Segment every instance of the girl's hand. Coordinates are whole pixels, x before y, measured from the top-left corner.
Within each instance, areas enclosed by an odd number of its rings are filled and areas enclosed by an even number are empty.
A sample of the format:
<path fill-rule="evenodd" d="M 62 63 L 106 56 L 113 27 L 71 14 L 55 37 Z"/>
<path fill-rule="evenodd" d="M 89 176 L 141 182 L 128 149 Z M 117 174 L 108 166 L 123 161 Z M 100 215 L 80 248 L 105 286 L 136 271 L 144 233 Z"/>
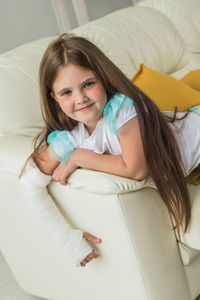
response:
<path fill-rule="evenodd" d="M 58 181 L 63 185 L 67 185 L 66 178 L 70 176 L 70 174 L 74 172 L 79 166 L 78 162 L 79 160 L 84 158 L 86 152 L 90 152 L 90 151 L 78 148 L 74 150 L 67 161 L 64 165 L 59 164 L 54 170 L 52 176 L 52 177 L 54 181 Z"/>
<path fill-rule="evenodd" d="M 81 266 L 85 267 L 87 263 L 91 261 L 93 259 L 98 257 L 99 256 L 98 252 L 97 254 L 93 248 L 93 251 L 81 262 Z M 101 242 L 101 239 L 94 236 L 89 233 L 85 232 L 83 233 L 83 237 L 87 240 L 92 243 L 95 243 L 96 244 Z"/>
<path fill-rule="evenodd" d="M 66 179 L 66 178 L 70 176 L 70 174 L 74 172 L 78 167 L 75 163 L 71 155 L 67 161 L 64 165 L 59 164 L 54 170 L 52 176 L 53 180 L 56 181 L 60 182 L 60 184 L 65 185 L 67 184 Z"/>

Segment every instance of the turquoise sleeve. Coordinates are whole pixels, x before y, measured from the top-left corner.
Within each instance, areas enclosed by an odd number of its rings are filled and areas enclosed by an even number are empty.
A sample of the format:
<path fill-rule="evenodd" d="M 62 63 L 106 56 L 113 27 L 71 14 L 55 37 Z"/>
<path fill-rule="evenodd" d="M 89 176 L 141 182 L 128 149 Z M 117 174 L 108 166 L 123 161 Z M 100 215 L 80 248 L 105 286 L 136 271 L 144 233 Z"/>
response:
<path fill-rule="evenodd" d="M 200 116 L 200 105 L 192 107 L 188 110 L 191 111 L 192 111 L 196 113 Z"/>
<path fill-rule="evenodd" d="M 51 144 L 51 149 L 50 156 L 55 158 L 60 161 L 61 164 L 64 164 L 68 159 L 71 154 L 75 149 L 69 137 L 69 135 L 67 131 L 61 131 L 55 130 L 48 135 L 47 140 L 47 142 L 50 146 Z"/>
<path fill-rule="evenodd" d="M 119 131 L 118 129 L 120 124 L 123 120 L 122 121 L 123 117 L 125 119 L 131 115 L 135 114 L 134 104 L 132 100 L 128 97 L 122 94 L 115 94 L 110 100 L 107 104 L 104 110 L 103 114 L 109 128 L 112 134 L 119 135 Z"/>

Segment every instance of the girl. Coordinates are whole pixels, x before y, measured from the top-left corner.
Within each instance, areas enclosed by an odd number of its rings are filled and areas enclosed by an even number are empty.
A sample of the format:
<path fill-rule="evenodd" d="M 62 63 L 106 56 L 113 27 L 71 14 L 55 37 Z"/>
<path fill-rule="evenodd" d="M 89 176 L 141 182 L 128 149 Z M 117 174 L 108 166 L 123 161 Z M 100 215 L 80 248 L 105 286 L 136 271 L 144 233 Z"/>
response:
<path fill-rule="evenodd" d="M 84 266 L 98 255 L 85 240 L 98 244 L 100 239 L 79 230 L 72 229 L 66 222 L 57 209 L 44 187 L 53 179 L 66 186 L 66 178 L 79 167 L 100 171 L 139 180 L 143 180 L 147 175 L 151 176 L 176 225 L 180 237 L 181 226 L 186 233 L 191 216 L 191 209 L 188 191 L 184 177 L 190 173 L 200 162 L 200 157 L 195 148 L 199 142 L 200 122 L 199 116 L 193 112 L 187 114 L 187 119 L 183 113 L 178 113 L 179 119 L 170 117 L 168 113 L 161 113 L 155 104 L 140 90 L 93 44 L 84 38 L 68 34 L 64 34 L 50 44 L 44 54 L 41 62 L 39 74 L 42 109 L 43 117 L 46 125 L 42 132 L 36 137 L 35 150 L 30 157 L 20 180 L 20 184 L 24 197 L 30 201 L 32 210 L 42 219 L 53 234 L 63 242 L 67 253 L 77 265 Z M 191 128 L 196 136 L 190 134 Z"/>

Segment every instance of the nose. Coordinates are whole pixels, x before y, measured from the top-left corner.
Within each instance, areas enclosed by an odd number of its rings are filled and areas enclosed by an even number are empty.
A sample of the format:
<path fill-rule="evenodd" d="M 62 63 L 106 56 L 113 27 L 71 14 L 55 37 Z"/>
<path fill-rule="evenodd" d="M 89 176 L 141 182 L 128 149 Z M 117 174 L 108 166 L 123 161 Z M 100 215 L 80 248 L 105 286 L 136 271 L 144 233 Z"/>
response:
<path fill-rule="evenodd" d="M 80 91 L 76 93 L 76 104 L 80 104 L 84 103 L 88 101 L 88 97 L 87 96 L 84 92 Z"/>

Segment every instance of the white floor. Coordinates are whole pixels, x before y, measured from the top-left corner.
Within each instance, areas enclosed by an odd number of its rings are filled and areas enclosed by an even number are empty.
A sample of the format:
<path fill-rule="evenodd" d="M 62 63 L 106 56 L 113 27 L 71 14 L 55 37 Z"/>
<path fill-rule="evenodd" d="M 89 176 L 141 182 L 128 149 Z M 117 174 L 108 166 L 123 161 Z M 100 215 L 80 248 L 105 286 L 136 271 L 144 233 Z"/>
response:
<path fill-rule="evenodd" d="M 0 300 L 44 300 L 44 299 L 33 296 L 24 292 L 17 283 L 3 256 L 1 252 L 0 253 Z"/>

